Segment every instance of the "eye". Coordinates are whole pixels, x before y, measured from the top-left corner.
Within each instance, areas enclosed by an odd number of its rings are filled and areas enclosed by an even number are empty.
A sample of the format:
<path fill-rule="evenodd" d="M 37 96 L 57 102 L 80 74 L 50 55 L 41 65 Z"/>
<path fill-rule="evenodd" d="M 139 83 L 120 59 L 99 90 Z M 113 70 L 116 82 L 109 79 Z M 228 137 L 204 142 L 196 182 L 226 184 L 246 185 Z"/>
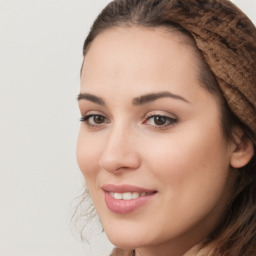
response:
<path fill-rule="evenodd" d="M 107 123 L 109 123 L 108 119 L 102 115 L 96 114 L 89 114 L 87 115 L 86 115 L 80 119 L 81 122 L 85 122 L 89 127 L 96 127 L 101 126 Z"/>
<path fill-rule="evenodd" d="M 147 117 L 143 124 L 145 124 L 156 127 L 157 128 L 166 128 L 170 126 L 175 124 L 177 121 L 177 119 L 175 118 L 164 115 L 155 114 Z"/>

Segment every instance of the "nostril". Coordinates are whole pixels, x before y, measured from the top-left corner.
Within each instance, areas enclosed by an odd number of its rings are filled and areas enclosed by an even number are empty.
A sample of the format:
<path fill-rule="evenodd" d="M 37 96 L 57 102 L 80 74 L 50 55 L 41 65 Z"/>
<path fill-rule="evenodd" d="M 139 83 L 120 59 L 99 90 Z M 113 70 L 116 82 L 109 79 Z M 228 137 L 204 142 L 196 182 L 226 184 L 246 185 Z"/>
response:
<path fill-rule="evenodd" d="M 110 172 L 116 172 L 131 170 L 138 168 L 140 164 L 140 160 L 139 155 L 134 144 L 129 135 L 130 133 L 122 127 L 116 125 L 111 131 L 108 135 L 107 142 L 106 140 L 104 146 L 103 144 L 102 154 L 99 160 L 99 163 L 102 168 Z"/>
<path fill-rule="evenodd" d="M 103 155 L 99 162 L 100 166 L 107 171 L 112 172 L 117 172 L 124 171 L 133 170 L 137 169 L 140 165 L 140 160 L 137 154 L 133 153 L 127 154 L 121 154 L 119 151 L 119 154 L 111 154 L 113 155 L 105 154 Z"/>

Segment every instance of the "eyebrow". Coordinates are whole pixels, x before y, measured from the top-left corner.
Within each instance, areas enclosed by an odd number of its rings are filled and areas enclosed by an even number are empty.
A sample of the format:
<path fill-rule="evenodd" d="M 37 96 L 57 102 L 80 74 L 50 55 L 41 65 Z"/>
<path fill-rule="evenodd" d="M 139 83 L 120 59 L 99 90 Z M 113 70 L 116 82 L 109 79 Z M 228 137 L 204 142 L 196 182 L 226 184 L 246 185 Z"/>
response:
<path fill-rule="evenodd" d="M 137 106 L 140 105 L 152 102 L 153 101 L 157 100 L 161 98 L 171 98 L 184 101 L 184 102 L 189 103 L 191 103 L 190 102 L 181 96 L 167 91 L 163 91 L 165 92 L 151 93 L 137 97 L 133 99 L 133 105 Z"/>
<path fill-rule="evenodd" d="M 86 100 L 90 101 L 99 105 L 103 105 L 104 107 L 105 103 L 104 100 L 101 98 L 91 94 L 85 93 L 80 93 L 77 98 L 78 101 L 83 99 Z"/>
<path fill-rule="evenodd" d="M 171 98 L 184 101 L 184 102 L 189 103 L 191 103 L 190 102 L 181 96 L 167 91 L 163 91 L 165 92 L 152 93 L 146 94 L 139 97 L 134 98 L 132 102 L 133 105 L 137 106 L 145 104 L 152 102 L 161 98 Z M 99 105 L 105 106 L 106 105 L 103 99 L 97 96 L 87 93 L 80 93 L 77 98 L 77 100 L 86 100 L 90 101 Z"/>

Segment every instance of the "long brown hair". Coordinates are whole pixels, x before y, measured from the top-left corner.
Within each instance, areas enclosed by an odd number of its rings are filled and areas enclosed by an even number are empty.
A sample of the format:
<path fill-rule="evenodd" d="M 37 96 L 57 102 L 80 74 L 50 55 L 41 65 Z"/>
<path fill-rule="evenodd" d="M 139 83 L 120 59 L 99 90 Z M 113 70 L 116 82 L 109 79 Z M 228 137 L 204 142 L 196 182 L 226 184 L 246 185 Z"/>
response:
<path fill-rule="evenodd" d="M 204 87 L 218 98 L 222 109 L 222 126 L 227 138 L 232 139 L 232 127 L 239 126 L 244 130 L 244 138 L 250 139 L 254 144 L 255 150 L 256 137 L 256 29 L 250 20 L 233 4 L 227 0 L 115 0 L 108 4 L 95 21 L 88 36 L 84 42 L 83 53 L 84 57 L 94 39 L 102 32 L 113 27 L 128 26 L 159 27 L 171 30 L 185 37 L 198 53 L 200 61 L 200 79 Z M 209 248 L 207 255 L 222 256 L 226 255 L 239 256 L 249 256 L 256 252 L 256 155 L 254 150 L 254 155 L 249 163 L 244 167 L 237 170 L 238 176 L 233 197 L 227 206 L 221 222 L 202 244 L 202 248 Z"/>

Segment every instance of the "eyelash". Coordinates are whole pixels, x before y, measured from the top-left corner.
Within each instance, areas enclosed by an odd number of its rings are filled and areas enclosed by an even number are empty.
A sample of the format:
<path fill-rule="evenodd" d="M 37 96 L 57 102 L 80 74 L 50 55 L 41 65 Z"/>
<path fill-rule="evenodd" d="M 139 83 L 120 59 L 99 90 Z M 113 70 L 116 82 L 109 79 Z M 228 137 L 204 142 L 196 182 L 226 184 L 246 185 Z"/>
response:
<path fill-rule="evenodd" d="M 103 118 L 104 120 L 104 122 L 107 118 L 102 115 L 98 114 L 89 114 L 87 115 L 83 116 L 85 117 L 81 117 L 80 121 L 83 122 L 85 122 L 88 127 L 91 128 L 96 128 L 101 126 L 105 124 L 92 124 L 90 122 L 90 118 L 97 118 L 95 117 Z M 95 119 L 94 122 L 95 123 Z"/>
<path fill-rule="evenodd" d="M 147 116 L 146 116 L 145 120 L 141 123 L 154 127 L 156 129 L 166 129 L 171 126 L 172 126 L 178 121 L 177 118 L 170 117 L 165 115 L 157 114 L 151 114 Z M 105 116 L 98 114 L 89 114 L 87 115 L 86 115 L 80 119 L 81 122 L 85 122 L 88 127 L 91 128 L 99 128 L 104 125 L 110 123 L 105 121 L 108 120 Z M 165 123 L 163 124 L 156 124 L 156 120 L 157 122 L 156 118 L 159 118 L 163 120 L 159 120 L 157 121 L 162 121 Z M 96 118 L 101 118 L 102 123 L 100 123 L 96 124 L 95 119 Z M 155 124 L 147 124 L 151 119 L 155 121 L 154 122 Z M 95 123 L 93 125 L 90 121 L 90 118 L 94 118 L 93 122 Z M 167 125 L 166 123 L 167 121 Z"/>
<path fill-rule="evenodd" d="M 166 129 L 171 126 L 172 126 L 178 121 L 177 118 L 170 117 L 166 115 L 158 114 L 151 114 L 147 116 L 145 121 L 143 121 L 143 124 L 146 124 L 150 119 L 154 120 L 155 125 L 150 125 L 152 126 L 156 129 Z M 164 119 L 165 124 L 159 125 L 156 124 L 155 121 L 156 123 L 156 118 L 160 118 Z M 167 125 L 166 123 L 167 121 Z"/>

